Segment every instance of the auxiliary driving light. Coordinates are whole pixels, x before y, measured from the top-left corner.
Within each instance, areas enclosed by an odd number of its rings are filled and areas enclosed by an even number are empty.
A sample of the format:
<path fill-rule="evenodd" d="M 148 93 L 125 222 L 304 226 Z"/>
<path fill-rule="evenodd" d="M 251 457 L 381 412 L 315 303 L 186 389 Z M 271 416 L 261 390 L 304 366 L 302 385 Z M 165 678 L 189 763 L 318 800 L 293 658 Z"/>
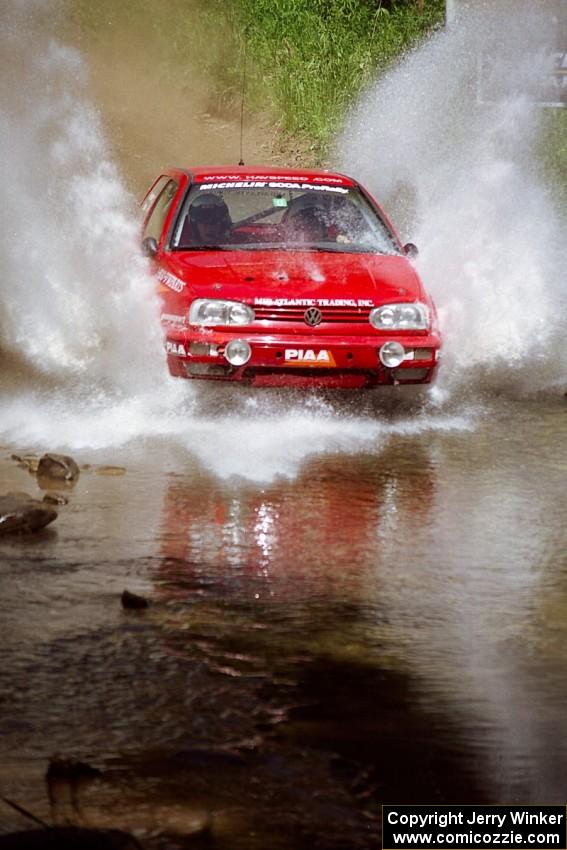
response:
<path fill-rule="evenodd" d="M 378 352 L 379 358 L 383 365 L 389 368 L 394 368 L 399 366 L 403 362 L 405 355 L 405 349 L 399 342 L 391 341 L 382 345 Z"/>
<path fill-rule="evenodd" d="M 249 360 L 251 356 L 251 347 L 248 342 L 241 340 L 233 340 L 227 344 L 224 353 L 226 359 L 232 366 L 241 366 L 246 364 Z"/>

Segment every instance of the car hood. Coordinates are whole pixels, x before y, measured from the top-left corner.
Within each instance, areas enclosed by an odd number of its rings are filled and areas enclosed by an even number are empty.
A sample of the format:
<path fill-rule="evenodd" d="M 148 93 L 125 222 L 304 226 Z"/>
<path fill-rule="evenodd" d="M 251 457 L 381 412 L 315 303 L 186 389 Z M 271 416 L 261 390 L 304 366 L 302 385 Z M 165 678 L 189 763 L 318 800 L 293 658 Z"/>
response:
<path fill-rule="evenodd" d="M 424 291 L 419 278 L 406 257 L 397 255 L 355 254 L 348 253 L 243 251 L 237 252 L 208 251 L 204 252 L 181 252 L 168 255 L 167 265 L 170 271 L 185 283 L 185 292 L 191 297 L 216 297 L 253 303 L 259 299 L 336 299 L 345 298 L 371 301 L 375 305 L 396 300 L 424 300 Z"/>

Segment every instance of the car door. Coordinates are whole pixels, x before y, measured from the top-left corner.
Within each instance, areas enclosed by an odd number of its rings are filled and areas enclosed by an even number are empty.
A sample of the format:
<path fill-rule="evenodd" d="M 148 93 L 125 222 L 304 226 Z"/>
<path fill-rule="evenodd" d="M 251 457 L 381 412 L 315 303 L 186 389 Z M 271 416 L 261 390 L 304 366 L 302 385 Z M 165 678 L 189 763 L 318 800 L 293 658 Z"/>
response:
<path fill-rule="evenodd" d="M 155 185 L 157 189 L 157 195 L 154 189 L 151 190 L 142 206 L 143 211 L 149 199 L 153 196 L 155 200 L 148 214 L 144 224 L 142 235 L 142 241 L 152 238 L 156 240 L 156 245 L 159 246 L 162 240 L 164 225 L 173 202 L 176 196 L 179 185 L 174 179 L 165 177 L 160 179 Z M 158 185 L 164 178 L 166 181 L 161 190 Z"/>

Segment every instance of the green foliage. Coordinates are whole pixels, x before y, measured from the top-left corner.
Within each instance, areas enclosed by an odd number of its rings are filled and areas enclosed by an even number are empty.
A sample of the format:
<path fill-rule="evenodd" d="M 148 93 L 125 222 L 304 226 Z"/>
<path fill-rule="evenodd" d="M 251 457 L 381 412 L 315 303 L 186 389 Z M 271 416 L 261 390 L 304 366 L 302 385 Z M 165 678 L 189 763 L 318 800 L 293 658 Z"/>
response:
<path fill-rule="evenodd" d="M 549 109 L 545 117 L 540 147 L 541 161 L 547 179 L 557 190 L 558 199 L 565 210 L 567 202 L 567 108 L 561 109 Z"/>
<path fill-rule="evenodd" d="M 292 134 L 309 138 L 322 152 L 338 127 L 345 110 L 372 76 L 384 69 L 405 50 L 411 48 L 433 28 L 443 23 L 445 0 L 424 0 L 422 11 L 417 0 L 392 0 L 387 4 L 381 0 L 233 0 L 227 5 L 224 0 L 210 0 L 208 12 L 218 20 L 230 18 L 231 30 L 241 46 L 234 64 L 225 67 L 225 85 L 237 91 L 245 60 L 248 68 L 248 90 L 256 106 L 267 104 L 276 116 L 282 129 Z"/>

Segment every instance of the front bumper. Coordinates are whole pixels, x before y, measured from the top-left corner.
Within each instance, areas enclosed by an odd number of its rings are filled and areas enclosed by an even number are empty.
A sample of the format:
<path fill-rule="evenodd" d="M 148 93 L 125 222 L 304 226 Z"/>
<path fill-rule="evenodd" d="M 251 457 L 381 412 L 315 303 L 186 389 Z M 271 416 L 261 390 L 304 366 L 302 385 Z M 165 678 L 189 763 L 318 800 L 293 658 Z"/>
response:
<path fill-rule="evenodd" d="M 354 388 L 368 386 L 404 384 L 426 384 L 431 382 L 436 372 L 441 341 L 436 333 L 375 334 L 371 336 L 319 335 L 301 333 L 263 334 L 255 334 L 244 328 L 229 333 L 191 328 L 181 329 L 167 327 L 165 345 L 170 373 L 175 376 L 193 379 L 240 382 L 260 386 L 315 386 L 335 388 Z M 243 366 L 230 366 L 224 355 L 224 349 L 229 342 L 236 339 L 246 340 L 250 344 L 252 353 L 249 361 Z M 406 358 L 397 368 L 387 368 L 379 360 L 378 351 L 385 342 L 396 340 L 406 349 Z"/>

